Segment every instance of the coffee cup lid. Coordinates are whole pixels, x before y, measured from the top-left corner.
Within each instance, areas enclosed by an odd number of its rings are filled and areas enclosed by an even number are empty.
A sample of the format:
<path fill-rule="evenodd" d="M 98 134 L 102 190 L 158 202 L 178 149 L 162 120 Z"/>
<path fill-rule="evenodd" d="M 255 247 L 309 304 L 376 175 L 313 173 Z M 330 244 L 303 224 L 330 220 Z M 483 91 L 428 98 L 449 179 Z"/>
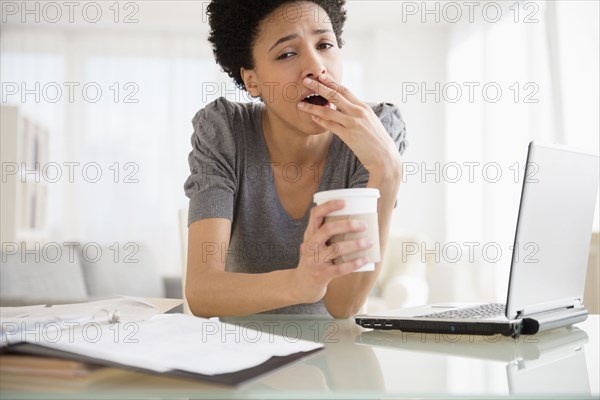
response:
<path fill-rule="evenodd" d="M 314 203 L 320 204 L 330 200 L 346 199 L 351 198 L 379 198 L 380 196 L 379 190 L 375 188 L 351 188 L 347 189 L 330 190 L 319 192 L 314 194 Z"/>

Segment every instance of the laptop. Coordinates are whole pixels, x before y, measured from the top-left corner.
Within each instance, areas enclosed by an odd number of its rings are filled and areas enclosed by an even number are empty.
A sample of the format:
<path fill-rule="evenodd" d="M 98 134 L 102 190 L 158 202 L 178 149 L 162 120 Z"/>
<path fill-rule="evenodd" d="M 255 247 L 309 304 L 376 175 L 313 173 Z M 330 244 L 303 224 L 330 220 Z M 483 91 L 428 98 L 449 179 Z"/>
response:
<path fill-rule="evenodd" d="M 528 335 L 559 327 L 568 326 L 586 320 L 588 313 L 583 304 L 583 298 L 592 228 L 599 183 L 599 156 L 560 145 L 545 145 L 531 142 L 529 146 L 516 228 L 506 304 L 495 303 L 464 306 L 449 304 L 435 304 L 355 316 L 355 322 L 363 327 L 378 329 L 397 329 L 408 332 L 485 335 L 501 335 L 516 337 L 522 334 Z M 518 249 L 529 243 L 535 244 L 536 253 L 534 259 L 518 253 Z"/>

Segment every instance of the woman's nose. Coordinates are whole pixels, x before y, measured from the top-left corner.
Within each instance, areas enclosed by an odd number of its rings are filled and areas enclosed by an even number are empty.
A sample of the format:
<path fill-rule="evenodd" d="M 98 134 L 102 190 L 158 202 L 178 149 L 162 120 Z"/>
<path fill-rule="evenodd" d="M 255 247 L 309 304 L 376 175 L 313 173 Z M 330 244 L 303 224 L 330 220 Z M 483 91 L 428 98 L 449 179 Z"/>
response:
<path fill-rule="evenodd" d="M 309 77 L 314 79 L 320 75 L 326 73 L 327 69 L 324 64 L 319 54 L 314 50 L 307 52 L 307 58 L 305 66 L 305 70 L 303 76 L 304 77 Z"/>

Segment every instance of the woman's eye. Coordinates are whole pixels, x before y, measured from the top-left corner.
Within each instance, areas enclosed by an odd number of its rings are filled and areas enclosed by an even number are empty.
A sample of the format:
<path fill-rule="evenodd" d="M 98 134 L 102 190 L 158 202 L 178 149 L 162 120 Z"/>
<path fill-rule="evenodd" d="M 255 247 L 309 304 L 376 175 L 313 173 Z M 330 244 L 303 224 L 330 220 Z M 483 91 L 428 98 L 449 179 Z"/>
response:
<path fill-rule="evenodd" d="M 291 57 L 295 55 L 297 53 L 291 52 L 286 52 L 277 57 L 277 60 L 283 60 Z M 329 43 L 322 43 L 317 46 L 317 47 L 319 50 L 333 48 L 334 46 L 333 44 Z"/>
<path fill-rule="evenodd" d="M 285 52 L 287 53 L 284 53 L 278 57 L 276 58 L 279 60 L 287 59 L 288 58 L 295 54 L 296 53 L 289 52 Z"/>

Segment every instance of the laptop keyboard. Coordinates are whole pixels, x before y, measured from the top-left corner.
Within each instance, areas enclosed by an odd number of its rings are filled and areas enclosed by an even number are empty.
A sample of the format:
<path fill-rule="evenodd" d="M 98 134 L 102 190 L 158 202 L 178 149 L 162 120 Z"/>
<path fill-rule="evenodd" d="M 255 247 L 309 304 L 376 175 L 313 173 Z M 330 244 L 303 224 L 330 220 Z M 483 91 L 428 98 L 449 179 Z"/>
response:
<path fill-rule="evenodd" d="M 480 319 L 500 316 L 504 315 L 505 309 L 505 305 L 500 303 L 492 303 L 488 304 L 485 304 L 473 307 L 455 309 L 442 312 L 432 313 L 419 316 L 425 318 L 455 319 Z"/>

